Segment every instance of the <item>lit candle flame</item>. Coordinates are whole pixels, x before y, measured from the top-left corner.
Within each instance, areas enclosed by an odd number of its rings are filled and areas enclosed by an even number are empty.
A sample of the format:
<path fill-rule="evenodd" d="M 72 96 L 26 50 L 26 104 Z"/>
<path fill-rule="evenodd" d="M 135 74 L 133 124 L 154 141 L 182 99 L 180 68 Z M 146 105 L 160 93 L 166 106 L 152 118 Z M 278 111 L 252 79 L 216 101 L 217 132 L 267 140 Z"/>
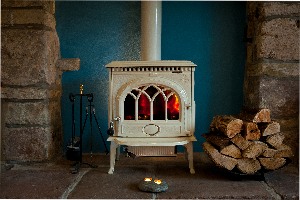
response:
<path fill-rule="evenodd" d="M 157 184 L 161 184 L 162 183 L 161 180 L 157 179 L 156 179 L 153 181 Z"/>
<path fill-rule="evenodd" d="M 144 181 L 148 182 L 152 181 L 152 178 L 144 178 Z"/>

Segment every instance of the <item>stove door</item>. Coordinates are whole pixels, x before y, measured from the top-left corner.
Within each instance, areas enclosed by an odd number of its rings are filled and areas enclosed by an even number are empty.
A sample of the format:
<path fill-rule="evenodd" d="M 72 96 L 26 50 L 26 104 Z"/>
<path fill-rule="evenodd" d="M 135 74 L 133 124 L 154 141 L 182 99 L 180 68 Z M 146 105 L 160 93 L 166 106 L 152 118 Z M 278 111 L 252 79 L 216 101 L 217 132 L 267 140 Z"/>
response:
<path fill-rule="evenodd" d="M 149 81 L 141 84 L 141 80 L 135 82 L 135 86 L 133 82 L 125 88 L 121 89 L 119 97 L 117 101 L 117 115 L 121 118 L 116 124 L 117 135 L 123 137 L 174 137 L 192 135 L 187 126 L 186 120 L 190 112 L 190 103 L 186 97 L 186 92 L 178 85 L 174 83 L 170 84 L 170 80 L 163 82 L 161 78 L 159 82 L 153 83 L 153 81 Z"/>

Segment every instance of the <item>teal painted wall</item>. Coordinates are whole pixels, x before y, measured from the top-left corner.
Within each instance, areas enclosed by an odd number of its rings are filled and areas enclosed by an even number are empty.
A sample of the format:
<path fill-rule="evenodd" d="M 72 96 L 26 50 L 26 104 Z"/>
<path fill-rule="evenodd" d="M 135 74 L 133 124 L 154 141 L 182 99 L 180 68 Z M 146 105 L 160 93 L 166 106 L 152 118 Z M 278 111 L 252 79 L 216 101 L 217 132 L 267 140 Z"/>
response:
<path fill-rule="evenodd" d="M 246 22 L 246 2 L 176 2 L 162 1 L 162 60 L 190 60 L 198 65 L 195 72 L 196 134 L 198 141 L 194 146 L 195 151 L 201 151 L 202 134 L 208 131 L 208 128 L 213 116 L 219 114 L 238 114 L 243 106 L 243 81 L 246 51 L 243 39 Z M 68 97 L 69 93 L 79 93 L 79 84 L 84 84 L 84 93 L 93 93 L 95 98 L 93 103 L 101 130 L 106 138 L 107 123 L 108 87 L 108 73 L 104 65 L 114 60 L 140 60 L 140 2 L 132 1 L 128 2 L 82 1 L 56 1 L 56 13 L 57 31 L 59 36 L 62 58 L 81 58 L 81 67 L 79 71 L 65 72 L 62 79 L 63 94 L 62 99 L 62 114 L 65 145 L 71 136 L 71 105 Z M 103 152 L 104 148 L 97 127 L 93 120 L 93 152 Z M 83 143 L 83 151 L 90 152 L 90 128 L 87 123 L 84 134 Z M 76 118 L 77 135 L 79 133 L 79 118 Z M 78 115 L 79 103 L 76 98 L 76 114 Z M 88 104 L 85 100 L 84 107 Z"/>

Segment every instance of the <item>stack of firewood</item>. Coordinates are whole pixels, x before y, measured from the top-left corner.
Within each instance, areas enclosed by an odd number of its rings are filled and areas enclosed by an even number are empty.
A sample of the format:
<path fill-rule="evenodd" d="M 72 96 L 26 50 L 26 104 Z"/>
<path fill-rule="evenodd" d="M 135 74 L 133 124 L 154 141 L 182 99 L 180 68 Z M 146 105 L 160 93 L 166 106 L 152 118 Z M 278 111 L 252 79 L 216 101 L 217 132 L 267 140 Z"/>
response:
<path fill-rule="evenodd" d="M 215 116 L 212 121 L 210 127 L 210 132 L 202 136 L 207 140 L 203 144 L 203 148 L 205 151 L 216 165 L 231 171 L 238 169 L 238 171 L 244 174 L 254 174 L 260 170 L 275 170 L 285 165 L 288 158 L 293 156 L 291 148 L 283 143 L 284 136 L 280 131 L 280 123 L 271 120 L 270 115 L 270 109 L 263 109 L 253 115 L 249 114 L 241 114 L 237 117 L 223 115 L 225 116 Z"/>

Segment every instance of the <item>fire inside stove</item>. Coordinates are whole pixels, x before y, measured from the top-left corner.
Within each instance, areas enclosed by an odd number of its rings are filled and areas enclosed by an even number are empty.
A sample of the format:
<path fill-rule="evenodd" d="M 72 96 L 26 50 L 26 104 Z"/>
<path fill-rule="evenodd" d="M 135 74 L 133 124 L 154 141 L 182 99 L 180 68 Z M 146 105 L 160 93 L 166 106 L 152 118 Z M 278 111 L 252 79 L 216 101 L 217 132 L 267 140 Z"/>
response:
<path fill-rule="evenodd" d="M 134 89 L 130 92 L 127 95 L 124 102 L 124 116 L 125 120 L 179 120 L 180 112 L 180 106 L 179 99 L 175 92 L 168 88 L 158 85 L 145 85 Z"/>

